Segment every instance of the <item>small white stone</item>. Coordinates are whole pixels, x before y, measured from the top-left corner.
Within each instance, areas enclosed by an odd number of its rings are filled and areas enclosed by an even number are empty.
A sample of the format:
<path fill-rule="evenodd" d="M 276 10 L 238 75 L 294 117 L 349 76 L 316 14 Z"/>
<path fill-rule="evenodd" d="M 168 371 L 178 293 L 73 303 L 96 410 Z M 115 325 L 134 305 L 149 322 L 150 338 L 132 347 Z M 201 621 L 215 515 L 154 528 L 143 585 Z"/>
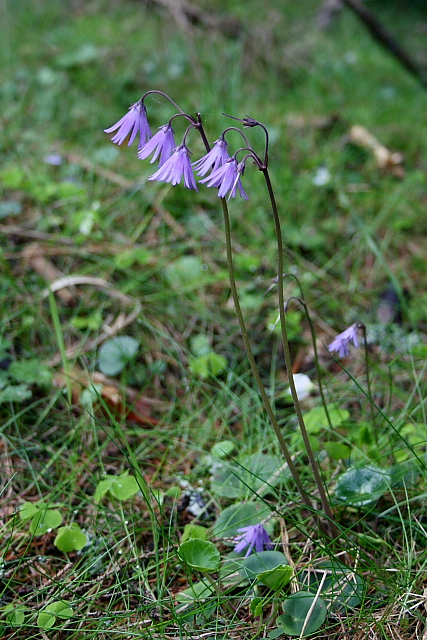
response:
<path fill-rule="evenodd" d="M 298 400 L 303 400 L 307 398 L 310 394 L 314 387 L 315 386 L 307 375 L 298 373 L 294 375 L 294 379 Z M 286 391 L 286 395 L 291 395 L 290 387 Z"/>

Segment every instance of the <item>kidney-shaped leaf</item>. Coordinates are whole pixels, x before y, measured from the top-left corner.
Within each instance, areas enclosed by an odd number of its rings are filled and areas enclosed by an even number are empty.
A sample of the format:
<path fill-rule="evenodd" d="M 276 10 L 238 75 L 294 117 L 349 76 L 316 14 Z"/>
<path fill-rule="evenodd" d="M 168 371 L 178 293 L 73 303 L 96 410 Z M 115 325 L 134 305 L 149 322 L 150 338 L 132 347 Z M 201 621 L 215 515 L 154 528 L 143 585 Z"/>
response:
<path fill-rule="evenodd" d="M 299 591 L 286 598 L 283 604 L 284 615 L 278 617 L 277 622 L 288 635 L 305 637 L 317 631 L 326 619 L 327 611 L 324 601 L 319 596 L 314 604 L 316 596 L 308 592 L 303 591 Z"/>
<path fill-rule="evenodd" d="M 213 543 L 202 539 L 195 538 L 187 541 L 179 546 L 178 553 L 181 558 L 191 569 L 208 573 L 216 571 L 219 569 L 220 559 L 220 554 Z"/>
<path fill-rule="evenodd" d="M 77 523 L 72 523 L 72 524 L 64 527 L 60 527 L 54 541 L 54 544 L 59 550 L 67 553 L 76 550 L 80 550 L 87 544 L 87 539 L 85 534 Z"/>
<path fill-rule="evenodd" d="M 336 498 L 354 507 L 358 507 L 367 505 L 377 501 L 390 487 L 390 474 L 372 464 L 360 467 L 353 467 L 348 470 L 338 478 L 335 490 L 335 494 Z"/>
<path fill-rule="evenodd" d="M 286 556 L 282 553 L 278 551 L 263 551 L 259 553 L 254 553 L 242 560 L 240 572 L 243 578 L 258 579 L 260 575 L 267 574 L 279 567 L 287 565 L 288 563 Z"/>
<path fill-rule="evenodd" d="M 239 502 L 229 506 L 220 513 L 214 525 L 213 534 L 219 537 L 230 537 L 238 535 L 238 529 L 252 525 L 258 524 L 262 520 L 266 519 L 271 513 L 270 508 L 264 503 L 260 501 L 254 501 L 250 502 Z"/>

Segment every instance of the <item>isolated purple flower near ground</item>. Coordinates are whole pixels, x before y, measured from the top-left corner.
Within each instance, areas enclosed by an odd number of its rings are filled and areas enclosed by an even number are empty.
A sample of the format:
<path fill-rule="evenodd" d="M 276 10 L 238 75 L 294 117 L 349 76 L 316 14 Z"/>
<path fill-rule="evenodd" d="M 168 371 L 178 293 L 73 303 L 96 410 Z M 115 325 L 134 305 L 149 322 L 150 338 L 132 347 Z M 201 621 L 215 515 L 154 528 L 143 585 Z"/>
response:
<path fill-rule="evenodd" d="M 185 187 L 198 191 L 195 180 L 189 155 L 189 151 L 185 144 L 182 144 L 176 148 L 172 156 L 162 165 L 160 167 L 157 172 L 148 178 L 148 180 L 156 180 L 170 183 L 173 185 L 179 184 L 183 178 Z"/>
<path fill-rule="evenodd" d="M 207 183 L 207 187 L 219 187 L 218 196 L 224 198 L 229 191 L 229 199 L 236 197 L 236 189 L 238 186 L 241 197 L 248 199 L 248 198 L 242 186 L 240 177 L 244 168 L 240 162 L 239 165 L 234 157 L 226 161 L 222 166 L 215 170 L 206 178 L 200 181 L 200 183 Z"/>
<path fill-rule="evenodd" d="M 263 551 L 265 546 L 266 549 L 273 549 L 273 545 L 266 530 L 262 524 L 257 524 L 237 529 L 243 533 L 233 540 L 237 543 L 234 550 L 234 551 L 238 553 L 242 551 L 247 547 L 248 547 L 245 557 L 251 554 L 254 550 L 258 553 Z"/>
<path fill-rule="evenodd" d="M 174 132 L 172 127 L 169 123 L 159 128 L 159 130 L 143 147 L 138 150 L 138 159 L 146 159 L 153 152 L 153 156 L 149 163 L 154 163 L 159 156 L 159 169 L 171 156 L 176 146 L 174 138 Z"/>
<path fill-rule="evenodd" d="M 358 332 L 357 323 L 355 323 L 352 325 L 343 332 L 339 334 L 327 348 L 331 352 L 338 352 L 339 357 L 344 357 L 348 356 L 350 352 L 348 346 L 350 342 L 353 342 L 354 346 L 357 347 L 359 346 L 358 339 Z"/>
<path fill-rule="evenodd" d="M 227 149 L 228 144 L 224 139 L 220 138 L 214 144 L 213 148 L 203 157 L 199 160 L 193 163 L 193 166 L 199 176 L 204 176 L 211 169 L 215 170 L 224 165 L 226 161 L 230 159 Z"/>
<path fill-rule="evenodd" d="M 151 137 L 151 133 L 147 118 L 147 114 L 145 106 L 140 101 L 131 106 L 127 114 L 111 127 L 104 130 L 107 133 L 112 133 L 118 129 L 117 133 L 112 137 L 112 142 L 121 145 L 129 134 L 128 146 L 131 146 L 138 132 L 140 133 L 140 139 L 138 148 L 142 147 Z"/>

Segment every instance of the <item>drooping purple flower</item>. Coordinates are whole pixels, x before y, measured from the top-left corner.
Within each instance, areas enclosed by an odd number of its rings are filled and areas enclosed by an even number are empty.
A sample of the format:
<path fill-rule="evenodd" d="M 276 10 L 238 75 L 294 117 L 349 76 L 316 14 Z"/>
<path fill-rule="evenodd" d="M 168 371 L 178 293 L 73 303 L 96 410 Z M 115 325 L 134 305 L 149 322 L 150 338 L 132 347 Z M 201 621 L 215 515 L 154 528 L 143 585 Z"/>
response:
<path fill-rule="evenodd" d="M 160 155 L 159 162 L 159 169 L 171 156 L 176 146 L 174 138 L 174 132 L 170 124 L 166 124 L 159 128 L 159 130 L 143 147 L 138 150 L 138 159 L 146 159 L 153 152 L 153 156 L 149 163 L 154 163 Z"/>
<path fill-rule="evenodd" d="M 141 148 L 151 136 L 151 133 L 147 118 L 147 112 L 144 104 L 140 102 L 137 102 L 129 108 L 129 112 L 111 127 L 105 130 L 106 133 L 111 133 L 118 129 L 117 133 L 112 137 L 112 142 L 121 145 L 129 134 L 128 146 L 131 146 L 138 132 L 140 133 L 140 138 L 138 148 Z"/>
<path fill-rule="evenodd" d="M 156 180 L 166 182 L 175 185 L 180 183 L 182 178 L 184 179 L 184 186 L 190 189 L 198 190 L 196 185 L 192 167 L 189 155 L 189 151 L 185 144 L 180 144 L 175 150 L 172 156 L 162 165 L 160 167 L 157 172 L 148 178 L 148 180 Z"/>
<path fill-rule="evenodd" d="M 254 550 L 258 553 L 263 551 L 264 547 L 267 549 L 271 549 L 273 545 L 266 530 L 262 524 L 257 524 L 237 529 L 243 533 L 233 540 L 237 543 L 234 550 L 234 551 L 238 553 L 242 551 L 247 547 L 248 547 L 245 557 L 251 554 Z"/>
<path fill-rule="evenodd" d="M 348 346 L 351 341 L 352 341 L 355 347 L 359 347 L 358 338 L 358 333 L 357 322 L 348 328 L 343 332 L 339 334 L 327 348 L 330 352 L 337 351 L 340 358 L 348 356 L 350 352 Z"/>
<path fill-rule="evenodd" d="M 228 143 L 222 138 L 221 138 L 214 142 L 213 148 L 201 159 L 193 163 L 193 165 L 199 176 L 204 176 L 211 168 L 215 170 L 222 166 L 230 157 L 227 150 Z"/>
<path fill-rule="evenodd" d="M 238 186 L 241 197 L 248 199 L 248 198 L 242 186 L 240 177 L 244 167 L 237 163 L 236 159 L 233 157 L 228 160 L 220 167 L 216 169 L 206 178 L 200 181 L 202 183 L 207 183 L 207 187 L 219 187 L 218 196 L 224 198 L 229 191 L 229 199 L 236 196 L 236 189 Z"/>

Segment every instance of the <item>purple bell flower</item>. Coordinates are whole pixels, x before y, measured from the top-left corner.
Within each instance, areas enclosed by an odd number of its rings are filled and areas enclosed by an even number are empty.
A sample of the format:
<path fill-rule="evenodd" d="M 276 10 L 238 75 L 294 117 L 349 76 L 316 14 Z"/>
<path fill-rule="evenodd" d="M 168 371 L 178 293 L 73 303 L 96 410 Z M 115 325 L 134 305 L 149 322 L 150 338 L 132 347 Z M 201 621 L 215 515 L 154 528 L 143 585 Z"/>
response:
<path fill-rule="evenodd" d="M 213 148 L 201 159 L 193 163 L 193 165 L 199 176 L 204 176 L 211 169 L 215 170 L 222 166 L 230 157 L 227 150 L 228 143 L 222 138 L 219 138 L 214 144 Z"/>
<path fill-rule="evenodd" d="M 138 150 L 138 159 L 146 159 L 153 152 L 153 156 L 149 163 L 154 163 L 159 157 L 159 169 L 171 156 L 176 146 L 174 138 L 174 132 L 170 124 L 166 124 L 159 128 L 159 130 L 143 147 Z"/>
<path fill-rule="evenodd" d="M 248 547 L 245 557 L 251 554 L 254 550 L 258 553 L 263 551 L 264 547 L 267 549 L 272 549 L 273 545 L 266 530 L 262 524 L 257 524 L 237 529 L 243 533 L 233 540 L 237 543 L 234 550 L 234 551 L 238 553 L 242 551 L 247 547 Z"/>
<path fill-rule="evenodd" d="M 166 182 L 175 185 L 180 183 L 183 177 L 184 186 L 190 189 L 198 190 L 196 185 L 192 167 L 189 155 L 189 151 L 185 144 L 182 144 L 176 148 L 173 154 L 165 163 L 161 165 L 157 172 L 148 178 L 148 180 L 156 180 Z"/>
<path fill-rule="evenodd" d="M 112 137 L 112 142 L 121 145 L 129 134 L 128 146 L 131 146 L 138 132 L 140 133 L 140 139 L 138 148 L 142 147 L 150 138 L 151 133 L 147 118 L 147 114 L 146 109 L 143 103 L 139 102 L 131 106 L 127 114 L 111 127 L 105 130 L 106 133 L 112 133 L 118 129 L 117 133 Z"/>
<path fill-rule="evenodd" d="M 351 341 L 352 341 L 355 347 L 359 347 L 358 338 L 358 333 L 357 322 L 348 328 L 343 332 L 339 334 L 327 348 L 331 352 L 338 352 L 339 357 L 342 358 L 348 356 L 350 352 L 348 346 Z"/>
<path fill-rule="evenodd" d="M 242 186 L 240 177 L 244 168 L 241 162 L 238 164 L 236 159 L 232 157 L 225 162 L 222 166 L 216 169 L 206 178 L 200 181 L 200 183 L 207 183 L 207 187 L 219 187 L 218 196 L 224 198 L 229 191 L 229 199 L 236 196 L 236 189 L 238 186 L 241 197 L 248 199 L 248 198 Z"/>

